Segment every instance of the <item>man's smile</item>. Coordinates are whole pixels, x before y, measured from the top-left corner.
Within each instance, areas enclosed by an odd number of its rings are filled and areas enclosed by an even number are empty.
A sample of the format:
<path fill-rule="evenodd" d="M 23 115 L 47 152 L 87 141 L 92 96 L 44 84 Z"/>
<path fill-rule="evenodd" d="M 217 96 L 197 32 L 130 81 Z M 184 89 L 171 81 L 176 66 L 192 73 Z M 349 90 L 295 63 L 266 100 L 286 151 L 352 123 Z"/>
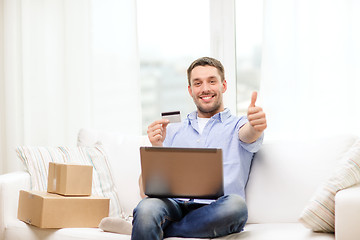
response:
<path fill-rule="evenodd" d="M 215 96 L 215 94 L 211 95 L 202 95 L 198 97 L 203 100 L 205 102 L 210 102 Z"/>

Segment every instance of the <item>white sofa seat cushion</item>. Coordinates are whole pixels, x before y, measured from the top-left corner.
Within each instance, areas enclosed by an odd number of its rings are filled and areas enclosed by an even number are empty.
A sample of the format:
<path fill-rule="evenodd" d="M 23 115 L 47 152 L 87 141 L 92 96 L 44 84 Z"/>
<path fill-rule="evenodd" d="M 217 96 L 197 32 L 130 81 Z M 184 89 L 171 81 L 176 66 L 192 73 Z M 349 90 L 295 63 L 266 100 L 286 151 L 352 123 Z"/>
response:
<path fill-rule="evenodd" d="M 32 226 L 25 223 L 21 221 L 13 221 L 8 224 L 5 234 L 5 239 L 16 239 L 37 240 L 41 239 L 42 240 L 85 240 L 97 240 L 101 239 L 116 240 L 130 240 L 130 235 L 124 235 L 104 232 L 98 228 L 73 228 L 51 229 L 43 229 Z"/>
<path fill-rule="evenodd" d="M 13 221 L 8 224 L 5 234 L 5 239 L 10 239 L 14 240 L 16 239 L 37 240 L 41 239 L 42 240 L 86 240 L 130 240 L 131 236 L 129 235 L 107 232 L 102 231 L 100 228 L 73 228 L 51 229 L 43 229 L 32 226 L 25 223 L 21 221 Z M 172 238 L 166 238 L 166 240 L 180 240 L 184 238 L 170 237 Z M 188 238 L 185 240 L 199 240 L 195 238 Z M 207 239 L 200 239 L 205 240 Z"/>
<path fill-rule="evenodd" d="M 334 234 L 322 233 L 315 233 L 310 230 L 305 228 L 299 223 L 272 223 L 268 224 L 247 224 L 243 233 L 230 235 L 219 239 L 236 240 L 262 240 L 266 239 L 273 240 L 307 240 L 311 239 L 322 240 L 335 240 Z"/>
<path fill-rule="evenodd" d="M 20 221 L 13 221 L 8 224 L 5 234 L 5 239 L 46 240 L 94 240 L 102 239 L 111 240 L 130 240 L 130 235 L 119 234 L 115 233 L 105 232 L 98 228 L 74 228 L 52 229 L 42 229 L 32 226 Z M 277 224 L 249 224 L 245 226 L 245 231 L 240 233 L 230 235 L 215 239 L 222 240 L 262 240 L 266 239 L 271 240 L 307 240 L 311 239 L 322 240 L 335 240 L 334 234 L 322 233 L 315 233 L 308 229 L 304 228 L 301 224 L 297 223 L 288 224 L 288 223 Z M 180 240 L 184 238 L 170 237 L 165 240 Z M 196 238 L 186 238 L 186 240 L 200 240 Z"/>

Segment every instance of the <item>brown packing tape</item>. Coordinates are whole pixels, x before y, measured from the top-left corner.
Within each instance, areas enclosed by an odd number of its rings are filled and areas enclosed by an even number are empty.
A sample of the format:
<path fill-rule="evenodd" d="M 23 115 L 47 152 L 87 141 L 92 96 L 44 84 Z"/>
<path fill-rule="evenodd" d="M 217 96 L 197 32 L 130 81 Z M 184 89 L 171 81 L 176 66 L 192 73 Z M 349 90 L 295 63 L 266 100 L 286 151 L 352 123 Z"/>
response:
<path fill-rule="evenodd" d="M 68 190 L 67 185 L 70 184 L 76 184 L 76 182 L 70 182 L 69 178 L 68 180 L 67 167 L 70 165 L 61 164 L 57 164 L 56 167 L 56 173 L 55 177 L 57 178 L 56 185 L 56 189 L 55 193 L 58 193 L 64 195 L 70 194 L 71 195 L 77 195 L 76 193 L 72 192 L 69 193 Z"/>
<path fill-rule="evenodd" d="M 48 184 L 47 191 L 50 192 L 55 192 L 56 190 L 56 174 L 55 167 L 53 163 L 49 163 L 48 180 Z"/>
<path fill-rule="evenodd" d="M 53 177 L 52 186 L 52 191 L 53 191 L 55 192 L 57 189 L 58 180 L 57 182 L 58 177 L 58 173 L 57 175 L 58 171 L 54 168 L 56 167 L 53 167 L 54 179 Z"/>

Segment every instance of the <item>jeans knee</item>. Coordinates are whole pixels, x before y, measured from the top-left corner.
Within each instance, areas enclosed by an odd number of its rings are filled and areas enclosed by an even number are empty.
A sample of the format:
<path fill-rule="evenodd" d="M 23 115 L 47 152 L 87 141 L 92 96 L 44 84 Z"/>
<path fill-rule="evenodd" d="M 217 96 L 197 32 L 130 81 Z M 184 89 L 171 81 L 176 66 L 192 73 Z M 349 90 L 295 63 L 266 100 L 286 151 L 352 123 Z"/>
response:
<path fill-rule="evenodd" d="M 132 239 L 163 239 L 163 234 L 161 226 L 163 222 L 162 223 L 164 208 L 164 203 L 167 201 L 165 200 L 154 198 L 146 198 L 141 200 L 137 206 L 134 210 L 133 215 L 134 216 L 133 220 L 133 224 Z"/>
<path fill-rule="evenodd" d="M 160 199 L 152 198 L 145 198 L 141 200 L 133 212 L 133 233 L 135 232 L 136 239 L 144 239 L 143 234 L 149 233 L 154 234 L 154 236 L 159 236 L 162 234 L 161 227 L 162 222 L 161 221 L 162 217 L 161 212 L 162 201 Z M 155 240 L 158 237 L 154 237 Z"/>
<path fill-rule="evenodd" d="M 133 214 L 134 218 L 137 217 L 150 217 L 154 214 L 152 213 L 159 212 L 156 210 L 160 207 L 161 203 L 161 200 L 156 198 L 145 198 L 143 199 L 142 199 L 134 210 Z"/>
<path fill-rule="evenodd" d="M 225 202 L 226 206 L 225 209 L 227 209 L 227 213 L 234 219 L 238 219 L 240 223 L 241 222 L 246 222 L 248 217 L 248 211 L 247 206 L 245 201 L 241 196 L 233 194 L 232 194 L 224 197 Z"/>

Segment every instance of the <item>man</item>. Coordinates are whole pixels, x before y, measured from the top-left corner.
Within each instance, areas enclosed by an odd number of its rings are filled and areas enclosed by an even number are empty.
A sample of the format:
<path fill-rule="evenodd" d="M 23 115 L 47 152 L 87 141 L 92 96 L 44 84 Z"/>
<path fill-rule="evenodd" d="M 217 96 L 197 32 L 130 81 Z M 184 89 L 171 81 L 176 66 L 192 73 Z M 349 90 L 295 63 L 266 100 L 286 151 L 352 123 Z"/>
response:
<path fill-rule="evenodd" d="M 134 215 L 132 235 L 132 240 L 161 239 L 168 237 L 185 237 L 214 238 L 242 231 L 247 219 L 247 209 L 245 201 L 245 186 L 247 182 L 253 155 L 260 148 L 263 137 L 263 132 L 267 126 L 265 114 L 261 108 L 255 105 L 257 97 L 256 91 L 252 94 L 251 103 L 248 109 L 247 117 L 238 117 L 231 115 L 230 111 L 224 108 L 223 95 L 227 89 L 227 83 L 224 76 L 224 68 L 218 60 L 206 57 L 195 60 L 187 69 L 188 81 L 188 90 L 198 110 L 190 113 L 182 123 L 168 125 L 169 121 L 165 119 L 157 120 L 148 127 L 148 137 L 153 146 L 220 148 L 223 150 L 224 196 L 209 203 L 199 200 L 192 200 L 144 198 L 134 210 Z M 140 180 L 140 190 L 143 195 L 142 185 Z"/>

